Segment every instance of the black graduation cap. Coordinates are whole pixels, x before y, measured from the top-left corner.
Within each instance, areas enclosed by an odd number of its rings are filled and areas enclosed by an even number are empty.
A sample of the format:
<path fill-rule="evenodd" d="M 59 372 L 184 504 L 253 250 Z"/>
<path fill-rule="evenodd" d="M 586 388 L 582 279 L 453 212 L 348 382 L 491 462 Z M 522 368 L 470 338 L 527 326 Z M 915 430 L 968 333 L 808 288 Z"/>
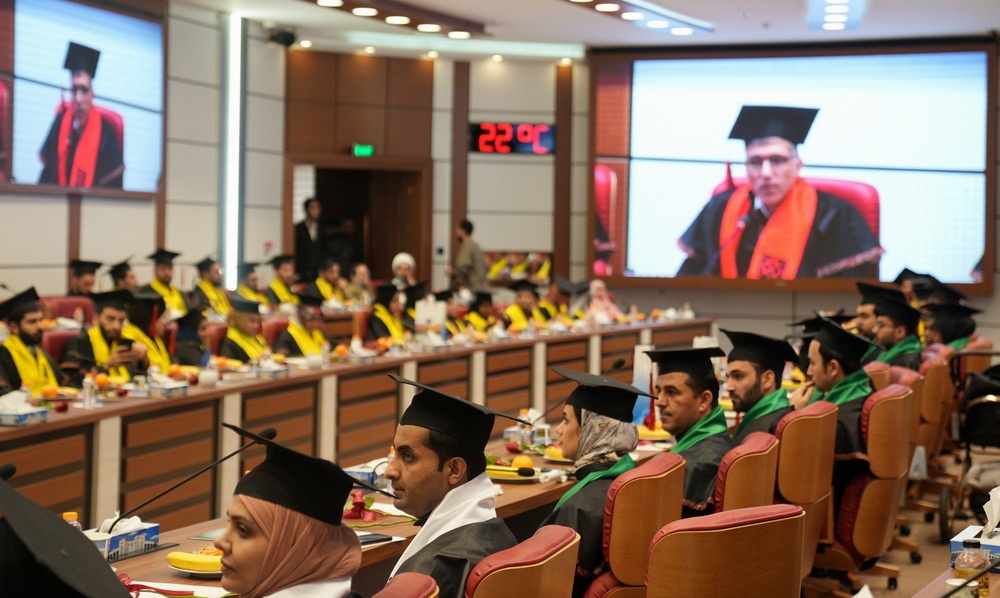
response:
<path fill-rule="evenodd" d="M 123 279 L 131 269 L 128 259 L 124 260 L 124 261 L 111 265 L 109 272 L 113 281 L 119 281 Z"/>
<path fill-rule="evenodd" d="M 195 265 L 199 272 L 203 274 L 209 271 L 213 265 L 218 261 L 210 257 L 207 257 L 202 260 L 196 263 Z"/>
<path fill-rule="evenodd" d="M 875 285 L 859 281 L 856 284 L 858 291 L 862 296 L 860 304 L 874 304 L 879 297 L 886 298 L 903 303 L 907 303 L 905 295 L 897 288 L 879 285 Z"/>
<path fill-rule="evenodd" d="M 230 297 L 230 302 L 233 309 L 237 312 L 251 314 L 259 314 L 259 308 L 261 304 L 258 302 L 247 299 L 237 294 Z"/>
<path fill-rule="evenodd" d="M 163 297 L 157 293 L 147 291 L 135 294 L 134 299 L 127 306 L 128 319 L 142 328 L 146 328 L 151 323 L 154 314 L 158 317 L 165 312 L 165 303 Z"/>
<path fill-rule="evenodd" d="M 659 366 L 659 375 L 663 375 L 668 373 L 681 372 L 696 378 L 700 378 L 710 375 L 714 375 L 714 367 L 711 361 L 711 357 L 721 357 L 726 355 L 720 347 L 695 348 L 689 349 L 658 349 L 654 348 L 644 352 Z"/>
<path fill-rule="evenodd" d="M 787 324 L 789 326 L 802 326 L 801 335 L 790 335 L 792 336 L 813 335 L 821 329 L 824 320 L 830 320 L 838 324 L 843 324 L 855 318 L 857 314 L 850 314 L 844 313 L 841 309 L 837 312 L 829 315 L 816 315 L 810 318 L 805 319 Z"/>
<path fill-rule="evenodd" d="M 101 293 L 94 293 L 90 295 L 95 305 L 97 313 L 107 307 L 119 310 L 127 310 L 128 304 L 133 301 L 135 297 L 131 291 L 122 289 Z"/>
<path fill-rule="evenodd" d="M 800 370 L 804 373 L 808 372 L 809 362 L 808 351 L 811 343 L 815 336 L 815 332 L 802 336 L 802 344 L 800 347 L 796 363 Z"/>
<path fill-rule="evenodd" d="M 876 313 L 890 318 L 898 324 L 902 325 L 911 331 L 915 331 L 919 323 L 921 312 L 904 301 L 902 302 L 895 299 L 883 296 L 876 296 L 873 300 Z"/>
<path fill-rule="evenodd" d="M 434 293 L 435 301 L 441 301 L 446 302 L 452 299 L 454 295 L 450 290 L 445 290 Z"/>
<path fill-rule="evenodd" d="M 570 280 L 558 275 L 554 275 L 553 280 L 560 293 L 570 296 L 574 295 L 577 287 Z"/>
<path fill-rule="evenodd" d="M 127 598 L 131 595 L 114 573 L 106 560 L 87 537 L 61 519 L 21 494 L 4 481 L 0 481 L 0 556 L 0 585 L 5 596 L 75 596 L 91 598 Z"/>
<path fill-rule="evenodd" d="M 178 327 L 184 329 L 197 330 L 203 320 L 205 320 L 205 313 L 201 310 L 191 309 L 185 315 L 177 320 Z"/>
<path fill-rule="evenodd" d="M 909 280 L 913 280 L 921 277 L 926 276 L 918 273 L 912 270 L 907 267 L 904 267 L 897 276 L 892 282 L 897 285 L 901 285 L 904 281 Z"/>
<path fill-rule="evenodd" d="M 388 307 L 394 295 L 399 292 L 395 285 L 391 284 L 385 284 L 379 285 L 376 289 L 374 303 L 383 305 L 384 307 Z"/>
<path fill-rule="evenodd" d="M 19 320 L 24 314 L 41 309 L 38 305 L 39 296 L 33 286 L 8 299 L 0 305 L 0 320 Z"/>
<path fill-rule="evenodd" d="M 508 284 L 508 287 L 515 292 L 528 291 L 538 296 L 537 288 L 535 284 L 525 279 L 514 281 Z"/>
<path fill-rule="evenodd" d="M 603 376 L 580 372 L 559 367 L 551 367 L 552 371 L 574 382 L 579 386 L 570 393 L 565 402 L 569 405 L 597 413 L 624 422 L 632 422 L 633 411 L 638 395 L 652 397 L 652 395 L 624 382 Z"/>
<path fill-rule="evenodd" d="M 318 308 L 322 306 L 324 302 L 324 297 L 310 293 L 303 293 L 298 296 L 300 301 L 299 305 L 311 308 Z"/>
<path fill-rule="evenodd" d="M 403 289 L 403 292 L 406 296 L 406 304 L 412 306 L 415 302 L 423 299 L 427 294 L 426 282 L 418 282 Z"/>
<path fill-rule="evenodd" d="M 95 274 L 97 269 L 102 266 L 102 262 L 87 261 L 76 259 L 70 262 L 68 266 L 75 276 L 80 276 L 90 274 Z"/>
<path fill-rule="evenodd" d="M 441 433 L 477 450 L 483 450 L 490 438 L 496 415 L 502 417 L 531 425 L 526 422 L 420 383 L 389 373 L 389 377 L 398 383 L 411 385 L 423 390 L 415 395 L 409 407 L 405 410 L 400 419 L 399 425 L 412 425 Z"/>
<path fill-rule="evenodd" d="M 73 73 L 80 71 L 87 72 L 92 80 L 95 76 L 100 55 L 100 51 L 74 42 L 70 42 L 67 51 L 63 67 Z"/>
<path fill-rule="evenodd" d="M 474 299 L 470 306 L 470 311 L 477 311 L 483 304 L 488 303 L 492 303 L 492 293 L 483 291 L 476 291 Z"/>
<path fill-rule="evenodd" d="M 223 422 L 223 426 L 266 447 L 266 455 L 264 460 L 239 480 L 233 494 L 249 496 L 278 505 L 331 525 L 341 525 L 344 508 L 353 486 L 357 484 L 373 491 L 377 489 L 350 476 L 334 463 L 324 459 L 303 454 L 231 424 Z"/>
<path fill-rule="evenodd" d="M 773 106 L 743 106 L 734 124 L 729 136 L 730 139 L 740 139 L 749 144 L 754 140 L 770 137 L 778 137 L 797 145 L 804 142 L 819 109 L 808 108 Z"/>
<path fill-rule="evenodd" d="M 970 318 L 976 314 L 982 313 L 982 310 L 967 305 L 954 303 L 943 303 L 939 304 L 926 304 L 923 309 L 929 311 L 935 319 L 948 318 Z"/>
<path fill-rule="evenodd" d="M 295 261 L 295 257 L 290 254 L 281 254 L 273 257 L 269 262 L 271 266 L 275 269 L 279 268 L 286 263 L 290 263 Z"/>
<path fill-rule="evenodd" d="M 237 275 L 239 280 L 243 280 L 245 278 L 251 273 L 255 271 L 255 269 L 258 265 L 257 263 L 247 262 L 242 262 L 237 267 Z"/>
<path fill-rule="evenodd" d="M 858 362 L 869 348 L 876 344 L 868 339 L 847 330 L 835 322 L 824 318 L 823 324 L 813 340 L 834 353 L 844 358 Z"/>
<path fill-rule="evenodd" d="M 724 329 L 720 329 L 733 342 L 733 348 L 728 355 L 727 362 L 743 360 L 760 365 L 763 369 L 774 371 L 779 381 L 783 373 L 785 362 L 797 363 L 798 357 L 787 341 L 768 337 L 748 332 L 731 331 Z"/>
<path fill-rule="evenodd" d="M 968 299 L 965 295 L 953 287 L 940 282 L 936 282 L 919 289 L 915 288 L 914 293 L 921 299 L 928 303 L 950 303 L 957 304 Z"/>
<path fill-rule="evenodd" d="M 930 326 L 941 334 L 943 342 L 947 343 L 957 339 L 971 335 L 976 330 L 976 323 L 972 316 L 982 311 L 963 304 L 927 304 L 923 308 L 930 313 L 932 320 Z"/>
<path fill-rule="evenodd" d="M 180 255 L 179 253 L 167 250 L 159 247 L 155 252 L 146 257 L 148 259 L 153 260 L 156 265 L 172 265 L 173 260 Z"/>

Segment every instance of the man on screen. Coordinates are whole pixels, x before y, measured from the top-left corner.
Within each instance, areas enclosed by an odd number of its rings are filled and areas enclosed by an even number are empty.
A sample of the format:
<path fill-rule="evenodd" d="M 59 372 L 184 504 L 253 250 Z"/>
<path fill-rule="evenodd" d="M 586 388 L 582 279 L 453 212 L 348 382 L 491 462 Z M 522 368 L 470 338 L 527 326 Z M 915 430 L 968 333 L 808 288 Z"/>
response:
<path fill-rule="evenodd" d="M 122 145 L 117 127 L 111 120 L 118 115 L 94 106 L 93 80 L 100 55 L 99 51 L 70 41 L 64 65 L 70 72 L 70 102 L 59 105 L 56 116 L 40 152 L 43 169 L 38 183 L 77 187 L 122 188 L 124 167 Z"/>
<path fill-rule="evenodd" d="M 738 277 L 772 279 L 874 276 L 871 264 L 877 262 L 883 250 L 861 214 L 846 201 L 816 189 L 798 176 L 803 163 L 797 153 L 797 145 L 804 141 L 819 109 L 766 106 L 743 106 L 729 137 L 746 141 L 747 182 L 718 194 L 709 201 L 678 241 L 680 247 L 688 255 L 677 275 L 720 275 L 726 278 Z"/>

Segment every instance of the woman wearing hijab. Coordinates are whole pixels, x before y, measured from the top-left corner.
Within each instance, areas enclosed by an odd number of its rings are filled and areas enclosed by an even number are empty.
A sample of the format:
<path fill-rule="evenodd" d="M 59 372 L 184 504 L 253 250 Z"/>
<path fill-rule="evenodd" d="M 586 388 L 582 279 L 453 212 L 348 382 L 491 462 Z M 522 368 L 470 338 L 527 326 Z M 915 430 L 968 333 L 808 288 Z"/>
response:
<path fill-rule="evenodd" d="M 651 396 L 637 388 L 614 379 L 553 367 L 553 371 L 577 383 L 578 387 L 567 397 L 563 410 L 563 420 L 556 429 L 562 440 L 562 451 L 565 458 L 574 460 L 576 483 L 561 499 L 542 525 L 555 524 L 569 527 L 581 534 L 573 592 L 574 597 L 582 596 L 590 582 L 603 571 L 603 532 L 604 510 L 608 490 L 616 477 L 637 466 L 629 455 L 638 445 L 638 429 L 632 422 L 632 414 L 638 395 Z"/>
<path fill-rule="evenodd" d="M 618 318 L 622 317 L 623 313 L 617 305 L 611 298 L 608 293 L 606 285 L 603 280 L 596 279 L 590 282 L 589 291 L 590 298 L 586 311 L 586 318 L 591 321 L 601 324 L 606 324 L 615 322 Z"/>

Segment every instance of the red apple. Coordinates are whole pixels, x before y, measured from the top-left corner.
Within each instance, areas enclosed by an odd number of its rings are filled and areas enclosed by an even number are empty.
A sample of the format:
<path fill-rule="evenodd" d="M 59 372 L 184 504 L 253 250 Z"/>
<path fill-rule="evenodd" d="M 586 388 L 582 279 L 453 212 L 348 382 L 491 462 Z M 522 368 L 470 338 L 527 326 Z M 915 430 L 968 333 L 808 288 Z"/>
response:
<path fill-rule="evenodd" d="M 519 442 L 511 442 L 506 445 L 506 450 L 511 453 L 521 453 L 521 448 Z"/>
<path fill-rule="evenodd" d="M 116 390 L 116 395 L 119 397 L 123 397 L 127 395 L 128 394 L 128 390 L 126 388 L 122 387 L 118 387 Z"/>
<path fill-rule="evenodd" d="M 55 403 L 54 408 L 56 412 L 67 412 L 69 407 L 68 402 L 64 401 L 59 401 Z"/>

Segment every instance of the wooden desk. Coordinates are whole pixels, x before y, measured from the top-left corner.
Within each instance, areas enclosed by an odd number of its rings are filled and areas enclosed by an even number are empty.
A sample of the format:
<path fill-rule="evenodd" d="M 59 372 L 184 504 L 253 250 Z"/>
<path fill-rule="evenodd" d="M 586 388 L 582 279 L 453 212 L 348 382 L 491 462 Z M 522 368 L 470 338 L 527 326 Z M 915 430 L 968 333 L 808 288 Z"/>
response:
<path fill-rule="evenodd" d="M 948 591 L 945 584 L 946 580 L 954 577 L 954 573 L 953 569 L 949 568 L 913 596 L 913 598 L 940 598 Z M 1000 597 L 1000 574 L 990 572 L 990 598 L 996 598 Z"/>

